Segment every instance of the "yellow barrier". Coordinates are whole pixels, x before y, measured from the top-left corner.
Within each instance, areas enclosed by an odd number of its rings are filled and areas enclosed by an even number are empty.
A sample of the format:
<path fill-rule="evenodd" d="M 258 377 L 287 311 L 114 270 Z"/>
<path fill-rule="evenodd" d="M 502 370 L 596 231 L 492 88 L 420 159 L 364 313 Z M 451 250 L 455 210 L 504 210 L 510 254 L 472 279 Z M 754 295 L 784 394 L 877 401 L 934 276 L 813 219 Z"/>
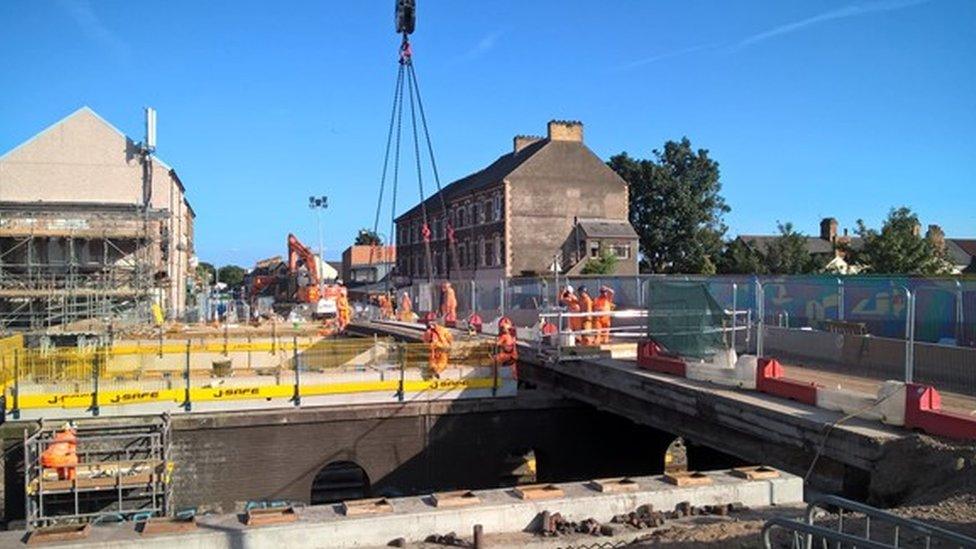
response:
<path fill-rule="evenodd" d="M 293 398 L 296 387 L 292 384 L 264 385 L 209 388 L 193 388 L 189 390 L 190 403 L 203 402 Z M 149 391 L 128 390 L 114 391 L 98 391 L 97 406 L 109 406 L 158 402 L 185 403 L 186 389 L 164 389 Z M 71 393 L 47 393 L 20 395 L 16 402 L 17 409 L 72 408 L 90 408 L 94 403 L 95 391 Z M 300 396 L 305 397 L 377 392 L 393 392 L 399 389 L 399 380 L 346 382 L 305 385 L 300 386 Z M 496 383 L 493 377 L 484 378 L 409 380 L 403 382 L 404 392 L 411 393 L 492 388 Z M 7 412 L 15 409 L 12 394 L 7 394 L 6 407 Z"/>
<path fill-rule="evenodd" d="M 279 376 L 295 369 L 295 354 L 304 373 L 324 372 L 342 366 L 358 368 L 394 364 L 406 369 L 426 369 L 430 348 L 424 343 L 395 343 L 389 340 L 353 339 L 323 339 L 301 342 L 213 342 L 195 343 L 191 340 L 159 346 L 134 345 L 91 348 L 24 349 L 21 335 L 0 340 L 0 367 L 7 410 L 49 408 L 81 408 L 162 402 L 176 403 L 295 398 L 295 385 L 290 383 L 262 384 L 212 387 L 185 387 L 162 389 L 152 388 L 165 378 L 177 379 L 194 371 L 193 378 L 212 373 L 212 368 L 198 365 L 191 370 L 188 362 L 167 365 L 153 364 L 149 369 L 131 361 L 113 365 L 113 357 L 129 355 L 157 355 L 161 349 L 166 353 L 227 352 L 281 351 L 281 358 L 275 358 L 272 364 L 251 369 L 249 360 L 244 372 L 276 371 Z M 414 392 L 493 387 L 496 381 L 489 377 L 457 380 L 428 380 L 346 381 L 324 384 L 319 383 L 301 384 L 298 397 L 378 392 L 397 392 L 402 382 L 404 392 Z M 449 362 L 456 366 L 491 367 L 492 345 L 484 342 L 460 342 L 451 349 Z M 130 389 L 114 389 L 94 391 L 95 380 L 128 380 L 137 386 Z M 22 390 L 31 385 L 41 393 Z"/>

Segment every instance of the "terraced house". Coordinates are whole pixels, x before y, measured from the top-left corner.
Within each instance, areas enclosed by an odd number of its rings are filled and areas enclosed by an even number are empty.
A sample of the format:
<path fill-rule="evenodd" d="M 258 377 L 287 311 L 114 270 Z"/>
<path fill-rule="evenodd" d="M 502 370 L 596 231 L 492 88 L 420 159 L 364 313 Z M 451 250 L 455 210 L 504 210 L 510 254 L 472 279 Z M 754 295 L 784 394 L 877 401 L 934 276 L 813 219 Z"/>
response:
<path fill-rule="evenodd" d="M 511 151 L 484 168 L 444 187 L 440 195 L 435 194 L 397 218 L 397 272 L 402 277 L 426 279 L 429 267 L 432 278 L 475 279 L 551 273 L 554 264 L 562 274 L 578 274 L 588 260 L 606 251 L 617 256 L 616 275 L 637 274 L 638 238 L 628 221 L 628 185 L 583 143 L 583 123 L 572 121 L 550 121 L 546 136 L 515 136 Z M 430 260 L 428 265 L 424 228 L 425 210 L 430 244 Z M 454 228 L 453 245 L 448 233 L 450 225 Z"/>

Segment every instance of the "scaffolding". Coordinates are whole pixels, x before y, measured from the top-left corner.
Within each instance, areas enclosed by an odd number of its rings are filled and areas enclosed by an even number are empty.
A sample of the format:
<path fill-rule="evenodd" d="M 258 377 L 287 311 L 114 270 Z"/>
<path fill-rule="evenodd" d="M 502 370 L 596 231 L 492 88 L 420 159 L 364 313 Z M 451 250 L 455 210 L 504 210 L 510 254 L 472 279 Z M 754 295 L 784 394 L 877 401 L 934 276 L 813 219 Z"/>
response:
<path fill-rule="evenodd" d="M 88 319 L 138 321 L 147 319 L 154 290 L 167 282 L 155 274 L 154 265 L 166 263 L 162 252 L 167 246 L 156 247 L 157 237 L 166 240 L 166 212 L 136 206 L 63 204 L 59 205 L 8 204 L 0 206 L 0 331 L 46 329 Z"/>
<path fill-rule="evenodd" d="M 78 464 L 74 469 L 74 478 L 67 479 L 56 469 L 43 467 L 41 455 L 54 442 L 59 428 L 42 424 L 40 429 L 32 434 L 24 433 L 25 516 L 28 530 L 57 525 L 95 523 L 106 521 L 139 520 L 170 515 L 172 495 L 172 485 L 169 478 L 172 470 L 170 426 L 169 418 L 165 415 L 148 423 L 76 428 Z"/>

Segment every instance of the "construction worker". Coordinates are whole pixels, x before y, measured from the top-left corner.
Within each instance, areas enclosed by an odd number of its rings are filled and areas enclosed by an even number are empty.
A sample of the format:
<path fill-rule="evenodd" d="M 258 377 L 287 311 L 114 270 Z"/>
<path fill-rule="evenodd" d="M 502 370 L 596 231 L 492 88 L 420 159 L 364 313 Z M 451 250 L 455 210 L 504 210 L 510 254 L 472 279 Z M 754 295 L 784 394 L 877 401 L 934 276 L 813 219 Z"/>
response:
<path fill-rule="evenodd" d="M 381 311 L 381 317 L 385 320 L 390 320 L 394 318 L 393 304 L 392 300 L 388 294 L 382 292 L 378 297 L 379 306 Z"/>
<path fill-rule="evenodd" d="M 407 322 L 412 322 L 414 314 L 412 310 L 412 301 L 408 292 L 404 291 L 401 296 L 398 314 L 400 321 Z"/>
<path fill-rule="evenodd" d="M 449 281 L 445 281 L 442 285 L 441 306 L 441 314 L 447 326 L 454 326 L 457 319 L 457 300 L 454 288 Z"/>
<path fill-rule="evenodd" d="M 599 295 L 593 304 L 593 311 L 599 313 L 608 313 L 614 310 L 615 307 L 613 301 L 614 290 L 606 286 L 601 286 Z M 607 314 L 600 314 L 595 317 L 595 326 L 597 330 L 596 343 L 597 345 L 610 343 L 610 339 L 611 317 Z"/>
<path fill-rule="evenodd" d="M 492 358 L 495 364 L 499 366 L 507 366 L 511 368 L 512 378 L 516 380 L 518 379 L 517 363 L 518 355 L 516 331 L 511 322 L 506 316 L 499 320 L 499 331 L 496 340 L 496 351 Z"/>
<path fill-rule="evenodd" d="M 339 295 L 336 300 L 337 314 L 338 328 L 340 333 L 345 331 L 346 328 L 351 321 L 352 312 L 348 297 L 347 287 L 341 286 L 339 290 Z"/>
<path fill-rule="evenodd" d="M 453 336 L 447 328 L 439 325 L 431 319 L 427 324 L 427 329 L 424 333 L 423 338 L 424 342 L 429 343 L 429 359 L 428 363 L 430 376 L 434 378 L 439 378 L 441 373 L 447 368 L 450 349 L 453 342 Z"/>
<path fill-rule="evenodd" d="M 579 313 L 581 309 L 580 301 L 571 285 L 567 285 L 560 296 L 560 302 L 567 307 L 568 313 Z M 583 318 L 579 316 L 571 316 L 568 320 L 570 330 L 579 338 L 578 332 L 583 328 Z"/>
<path fill-rule="evenodd" d="M 593 334 L 591 332 L 594 328 L 592 315 L 582 317 L 581 327 L 584 332 L 580 339 L 582 345 L 591 345 L 594 340 Z M 581 285 L 578 290 L 578 299 L 581 312 L 588 313 L 592 313 L 593 309 L 593 300 L 589 294 L 585 286 Z"/>
<path fill-rule="evenodd" d="M 53 442 L 41 453 L 41 463 L 43 468 L 56 468 L 59 480 L 73 480 L 76 476 L 76 468 L 78 464 L 76 430 L 73 422 L 68 422 L 53 436 Z"/>

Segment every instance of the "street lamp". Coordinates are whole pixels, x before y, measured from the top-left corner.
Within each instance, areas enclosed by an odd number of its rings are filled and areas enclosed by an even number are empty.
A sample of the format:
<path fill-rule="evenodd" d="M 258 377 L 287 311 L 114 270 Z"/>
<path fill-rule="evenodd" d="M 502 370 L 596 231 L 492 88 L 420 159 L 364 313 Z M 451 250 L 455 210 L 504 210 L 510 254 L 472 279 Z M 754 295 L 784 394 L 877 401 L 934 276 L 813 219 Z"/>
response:
<path fill-rule="evenodd" d="M 308 205 L 310 209 L 315 210 L 317 218 L 317 222 L 319 246 L 319 257 L 323 267 L 325 263 L 322 227 L 322 211 L 328 208 L 328 197 L 324 195 L 319 196 L 309 196 L 309 200 Z M 323 277 L 324 273 L 319 272 L 320 286 L 320 292 L 322 291 L 324 283 Z M 318 264 L 315 269 L 318 270 Z"/>

